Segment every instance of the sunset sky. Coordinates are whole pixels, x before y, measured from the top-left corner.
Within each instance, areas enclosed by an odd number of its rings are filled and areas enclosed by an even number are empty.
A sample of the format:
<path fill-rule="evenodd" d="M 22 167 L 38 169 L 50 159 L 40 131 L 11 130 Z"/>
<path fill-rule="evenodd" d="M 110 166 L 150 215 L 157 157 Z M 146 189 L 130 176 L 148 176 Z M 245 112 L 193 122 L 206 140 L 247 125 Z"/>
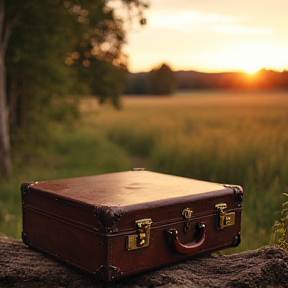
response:
<path fill-rule="evenodd" d="M 242 71 L 252 72 L 262 68 L 280 70 L 288 69 L 288 0 L 150 0 L 150 8 L 144 12 L 147 19 L 147 25 L 142 27 L 130 28 L 128 32 L 124 52 L 129 55 L 129 70 L 133 72 L 148 71 L 162 63 L 168 63 L 173 70 L 195 70 L 205 72 Z"/>

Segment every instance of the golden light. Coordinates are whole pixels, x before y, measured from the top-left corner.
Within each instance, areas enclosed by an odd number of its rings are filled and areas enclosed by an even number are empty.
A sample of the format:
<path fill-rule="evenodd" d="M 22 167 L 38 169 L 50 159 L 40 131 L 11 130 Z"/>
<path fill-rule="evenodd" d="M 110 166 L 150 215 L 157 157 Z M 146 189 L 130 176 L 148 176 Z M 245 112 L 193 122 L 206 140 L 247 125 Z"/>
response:
<path fill-rule="evenodd" d="M 251 66 L 247 66 L 245 69 L 244 67 L 244 71 L 248 74 L 252 74 L 250 75 L 254 74 L 260 70 L 260 69 L 259 67 L 254 65 L 249 65 Z"/>

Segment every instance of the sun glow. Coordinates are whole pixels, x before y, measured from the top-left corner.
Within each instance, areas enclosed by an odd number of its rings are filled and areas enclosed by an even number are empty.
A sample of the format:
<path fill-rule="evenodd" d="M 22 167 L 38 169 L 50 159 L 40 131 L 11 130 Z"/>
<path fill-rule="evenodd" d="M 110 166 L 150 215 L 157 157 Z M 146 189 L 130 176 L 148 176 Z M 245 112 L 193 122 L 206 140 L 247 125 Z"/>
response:
<path fill-rule="evenodd" d="M 258 67 L 254 66 L 251 66 L 253 65 L 247 67 L 243 70 L 248 74 L 252 74 L 250 75 L 254 74 L 260 70 L 261 69 L 257 66 Z"/>

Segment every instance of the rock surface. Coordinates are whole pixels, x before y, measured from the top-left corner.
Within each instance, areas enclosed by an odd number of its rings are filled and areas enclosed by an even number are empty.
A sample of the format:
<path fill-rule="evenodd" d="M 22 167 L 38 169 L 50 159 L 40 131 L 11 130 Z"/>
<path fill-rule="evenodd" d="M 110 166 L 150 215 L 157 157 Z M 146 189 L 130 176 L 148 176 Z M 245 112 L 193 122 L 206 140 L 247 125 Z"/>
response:
<path fill-rule="evenodd" d="M 111 286 L 117 288 L 150 288 L 154 287 L 169 288 L 173 287 L 182 288 L 202 288 L 213 287 L 226 288 L 247 287 L 251 288 L 258 287 L 272 288 L 288 287 L 288 252 L 271 246 L 266 246 L 259 249 L 235 254 L 216 257 L 212 257 L 194 258 L 185 262 L 151 272 L 122 280 Z M 64 287 L 71 288 L 81 287 L 90 288 L 98 288 L 103 287 L 103 284 L 94 280 L 93 277 L 63 264 L 29 248 L 20 241 L 12 238 L 4 237 L 0 237 L 0 287 L 47 288 L 60 288 Z"/>

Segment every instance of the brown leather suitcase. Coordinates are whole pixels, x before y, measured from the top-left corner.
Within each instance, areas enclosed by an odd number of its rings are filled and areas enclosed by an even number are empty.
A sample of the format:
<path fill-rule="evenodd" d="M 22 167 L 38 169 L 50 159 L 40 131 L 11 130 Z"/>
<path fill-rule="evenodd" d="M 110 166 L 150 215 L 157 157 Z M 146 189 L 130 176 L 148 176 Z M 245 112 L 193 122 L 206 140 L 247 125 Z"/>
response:
<path fill-rule="evenodd" d="M 240 232 L 243 189 L 239 186 L 225 185 L 135 169 L 140 171 L 129 171 L 85 177 L 22 184 L 23 232 L 23 241 L 28 245 L 93 274 L 100 280 L 111 281 L 148 270 L 174 263 L 201 253 L 209 253 L 229 247 L 237 246 L 240 242 Z"/>

